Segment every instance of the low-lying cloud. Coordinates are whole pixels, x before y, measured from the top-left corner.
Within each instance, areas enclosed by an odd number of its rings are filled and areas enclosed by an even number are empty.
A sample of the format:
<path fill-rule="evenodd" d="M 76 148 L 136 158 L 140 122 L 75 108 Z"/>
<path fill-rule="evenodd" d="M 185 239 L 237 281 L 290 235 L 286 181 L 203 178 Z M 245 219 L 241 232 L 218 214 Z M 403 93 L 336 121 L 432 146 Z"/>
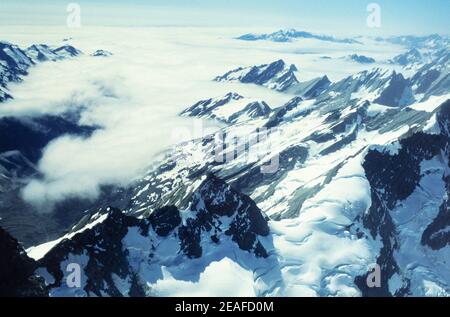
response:
<path fill-rule="evenodd" d="M 211 82 L 212 78 L 238 66 L 267 63 L 282 58 L 288 63 L 295 63 L 299 69 L 299 80 L 305 80 L 325 74 L 326 65 L 316 55 L 296 53 L 305 43 L 282 46 L 278 43 L 249 43 L 231 39 L 245 30 L 236 30 L 185 28 L 81 28 L 73 34 L 73 45 L 87 54 L 71 60 L 43 63 L 32 69 L 23 83 L 11 85 L 11 90 L 15 99 L 0 106 L 0 116 L 38 116 L 44 114 L 59 114 L 73 110 L 81 111 L 80 124 L 100 126 L 89 138 L 66 135 L 52 141 L 45 149 L 38 167 L 43 177 L 31 180 L 23 191 L 23 198 L 36 205 L 58 202 L 68 197 L 79 196 L 93 199 L 98 195 L 101 185 L 126 185 L 142 174 L 161 152 L 180 141 L 180 131 L 192 131 L 192 133 L 181 133 L 186 140 L 201 135 L 194 135 L 195 125 L 193 119 L 179 118 L 177 114 L 199 100 L 224 95 L 229 92 L 236 92 L 244 96 L 264 100 L 273 108 L 281 105 L 292 97 L 252 85 Z M 31 32 L 28 42 L 20 37 L 20 45 L 47 42 L 40 32 Z M 52 39 L 68 37 L 67 29 L 52 29 L 48 42 Z M 107 58 L 88 56 L 97 49 L 110 50 L 114 55 Z M 308 74 L 304 70 L 304 65 L 313 65 L 318 69 L 308 67 Z M 336 57 L 342 54 L 336 48 Z M 12 42 L 18 42 L 13 38 L 8 38 Z M 348 74 L 356 69 L 348 69 Z"/>
<path fill-rule="evenodd" d="M 290 98 L 262 88 L 230 84 L 226 85 L 212 82 L 211 78 L 223 71 L 224 67 L 214 59 L 223 57 L 215 47 L 200 49 L 171 42 L 178 37 L 161 38 L 157 32 L 153 34 L 152 41 L 145 42 L 142 37 L 148 36 L 147 32 L 140 32 L 141 37 L 133 39 L 133 31 L 128 31 L 124 40 L 116 44 L 106 40 L 103 46 L 89 38 L 73 44 L 87 53 L 98 48 L 110 50 L 114 55 L 107 58 L 95 58 L 87 55 L 70 60 L 44 63 L 34 68 L 24 82 L 10 87 L 15 99 L 2 105 L 0 116 L 39 116 L 45 114 L 61 114 L 68 111 L 77 111 L 81 113 L 79 124 L 99 126 L 97 130 L 88 138 L 66 135 L 54 140 L 44 149 L 42 158 L 38 164 L 38 169 L 43 177 L 30 180 L 22 193 L 25 200 L 37 206 L 46 206 L 70 197 L 97 198 L 101 185 L 126 185 L 141 175 L 162 152 L 178 142 L 201 136 L 197 122 L 192 119 L 177 117 L 178 113 L 198 100 L 223 95 L 231 91 L 236 91 L 248 97 L 266 96 L 269 103 L 275 101 L 280 104 Z M 201 123 L 210 129 L 219 127 L 216 123 Z"/>

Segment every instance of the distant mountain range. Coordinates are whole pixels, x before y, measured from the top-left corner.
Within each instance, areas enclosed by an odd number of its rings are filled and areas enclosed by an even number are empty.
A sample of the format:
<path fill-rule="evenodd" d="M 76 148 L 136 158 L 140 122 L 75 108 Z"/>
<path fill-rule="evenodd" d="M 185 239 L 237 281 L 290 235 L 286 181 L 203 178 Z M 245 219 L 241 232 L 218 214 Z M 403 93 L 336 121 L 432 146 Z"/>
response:
<path fill-rule="evenodd" d="M 347 57 L 347 58 L 352 61 L 354 61 L 361 64 L 372 64 L 376 62 L 375 59 L 372 58 L 367 56 L 355 54 L 352 54 Z"/>
<path fill-rule="evenodd" d="M 280 30 L 273 33 L 267 34 L 251 34 L 251 33 L 239 36 L 237 39 L 247 41 L 253 41 L 266 40 L 276 42 L 289 42 L 296 39 L 314 39 L 329 42 L 341 43 L 346 44 L 361 44 L 360 42 L 354 39 L 346 38 L 341 39 L 326 35 L 321 35 L 308 32 L 304 31 L 298 31 L 294 29 L 289 29 L 287 30 Z"/>
<path fill-rule="evenodd" d="M 294 65 L 286 65 L 283 60 L 279 60 L 272 63 L 249 67 L 240 67 L 230 71 L 221 76 L 217 76 L 214 80 L 219 82 L 224 81 L 238 81 L 242 83 L 251 83 L 267 87 L 279 91 L 286 91 L 294 85 L 299 83 L 294 73 L 298 70 Z"/>
<path fill-rule="evenodd" d="M 284 29 L 271 33 L 266 33 L 258 34 L 250 33 L 239 36 L 235 39 L 247 41 L 258 41 L 263 40 L 275 42 L 291 42 L 298 39 L 313 39 L 321 41 L 345 44 L 362 44 L 362 37 L 340 38 L 329 35 L 317 34 L 301 30 L 291 29 L 282 30 Z M 405 36 L 377 37 L 374 39 L 379 42 L 387 42 L 392 44 L 396 44 L 404 46 L 408 48 L 429 48 L 436 50 L 448 47 L 450 44 L 450 37 L 436 34 L 430 34 L 432 35 L 420 36 L 407 35 Z"/>

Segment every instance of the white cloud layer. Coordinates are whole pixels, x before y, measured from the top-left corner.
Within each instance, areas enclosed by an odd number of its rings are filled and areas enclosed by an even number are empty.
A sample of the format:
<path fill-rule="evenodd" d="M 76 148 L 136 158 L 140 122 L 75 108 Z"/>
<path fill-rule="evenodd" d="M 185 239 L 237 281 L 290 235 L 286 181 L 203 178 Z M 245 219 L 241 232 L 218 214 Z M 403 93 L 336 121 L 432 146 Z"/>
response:
<path fill-rule="evenodd" d="M 201 99 L 220 96 L 232 91 L 247 97 L 265 100 L 271 107 L 278 107 L 292 97 L 254 86 L 211 82 L 213 77 L 237 66 L 267 63 L 281 58 L 299 67 L 299 80 L 305 80 L 325 74 L 336 80 L 363 68 L 341 59 L 330 61 L 322 59 L 317 52 L 320 44 L 325 54 L 338 57 L 348 53 L 348 45 L 303 41 L 295 44 L 235 41 L 231 38 L 249 30 L 238 30 L 186 28 L 84 28 L 69 31 L 64 28 L 9 28 L 6 39 L 24 46 L 34 43 L 60 44 L 61 39 L 73 36 L 71 44 L 85 52 L 85 56 L 71 60 L 44 63 L 34 68 L 24 82 L 10 87 L 15 99 L 4 104 L 0 109 L 0 116 L 11 115 L 18 116 L 48 113 L 58 114 L 71 109 L 83 109 L 80 123 L 101 126 L 91 137 L 84 139 L 73 136 L 64 136 L 51 142 L 46 148 L 38 168 L 45 178 L 32 180 L 22 193 L 27 201 L 38 204 L 58 201 L 70 196 L 96 197 L 100 185 L 129 183 L 154 161 L 155 157 L 170 146 L 180 141 L 177 131 L 191 131 L 195 125 L 194 120 L 177 117 L 177 113 Z M 369 51 L 376 57 L 390 57 L 397 52 L 395 46 L 390 51 L 385 47 L 372 46 Z M 110 50 L 114 55 L 108 58 L 95 58 L 87 55 L 97 49 Z M 337 72 L 327 73 L 328 63 L 343 63 Z M 186 140 L 194 137 L 189 133 L 183 133 Z M 354 47 L 360 53 L 368 47 Z"/>

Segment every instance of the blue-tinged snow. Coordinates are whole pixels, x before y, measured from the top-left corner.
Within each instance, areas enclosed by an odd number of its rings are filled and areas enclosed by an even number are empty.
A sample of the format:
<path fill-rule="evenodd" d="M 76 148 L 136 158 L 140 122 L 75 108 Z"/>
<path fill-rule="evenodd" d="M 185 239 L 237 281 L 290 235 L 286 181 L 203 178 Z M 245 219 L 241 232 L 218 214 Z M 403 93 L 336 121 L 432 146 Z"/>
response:
<path fill-rule="evenodd" d="M 450 248 L 446 247 L 436 251 L 421 243 L 422 234 L 426 228 L 436 217 L 443 199 L 447 197 L 445 183 L 442 178 L 449 175 L 448 160 L 442 154 L 430 160 L 421 163 L 421 171 L 422 179 L 416 189 L 406 200 L 399 202 L 397 207 L 390 213 L 398 230 L 399 244 L 399 249 L 394 251 L 394 256 L 400 267 L 406 268 L 404 273 L 411 281 L 410 289 L 413 296 L 450 296 L 450 274 L 448 262 L 450 255 Z M 395 280 L 391 282 L 396 284 Z"/>

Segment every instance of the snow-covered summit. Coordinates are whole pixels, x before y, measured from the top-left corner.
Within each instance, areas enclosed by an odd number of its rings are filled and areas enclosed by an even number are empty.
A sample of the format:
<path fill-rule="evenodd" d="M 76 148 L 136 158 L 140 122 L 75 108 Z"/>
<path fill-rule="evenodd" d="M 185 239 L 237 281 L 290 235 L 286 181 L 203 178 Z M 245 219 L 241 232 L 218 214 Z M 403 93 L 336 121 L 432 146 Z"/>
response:
<path fill-rule="evenodd" d="M 221 76 L 217 76 L 214 80 L 219 82 L 228 81 L 238 81 L 242 83 L 251 83 L 267 87 L 267 88 L 279 91 L 285 91 L 299 83 L 294 73 L 298 71 L 295 65 L 288 65 L 282 60 L 278 60 L 269 64 L 247 67 L 240 67 L 230 71 Z"/>
<path fill-rule="evenodd" d="M 184 110 L 181 114 L 183 116 L 187 116 L 214 119 L 227 123 L 235 123 L 247 121 L 247 120 L 266 116 L 271 112 L 271 108 L 263 101 L 254 100 L 250 98 L 246 98 L 236 93 L 229 93 L 224 96 L 207 99 L 198 102 L 192 106 Z"/>
<path fill-rule="evenodd" d="M 30 67 L 40 62 L 49 61 L 54 61 L 77 56 L 83 53 L 72 46 L 66 45 L 54 48 L 44 44 L 36 44 L 31 46 L 24 50 L 13 44 L 5 42 L 0 42 L 0 102 L 13 97 L 10 94 L 7 89 L 8 82 L 14 82 L 21 81 L 23 76 L 27 75 Z"/>
<path fill-rule="evenodd" d="M 299 31 L 295 29 L 288 29 L 286 30 L 280 30 L 273 33 L 267 34 L 251 34 L 251 33 L 239 36 L 237 39 L 247 41 L 251 41 L 266 40 L 276 42 L 290 42 L 297 39 L 314 39 L 322 41 L 339 43 L 348 44 L 359 44 L 358 40 L 347 38 L 342 39 L 327 35 L 321 35 L 308 32 L 304 31 Z"/>

